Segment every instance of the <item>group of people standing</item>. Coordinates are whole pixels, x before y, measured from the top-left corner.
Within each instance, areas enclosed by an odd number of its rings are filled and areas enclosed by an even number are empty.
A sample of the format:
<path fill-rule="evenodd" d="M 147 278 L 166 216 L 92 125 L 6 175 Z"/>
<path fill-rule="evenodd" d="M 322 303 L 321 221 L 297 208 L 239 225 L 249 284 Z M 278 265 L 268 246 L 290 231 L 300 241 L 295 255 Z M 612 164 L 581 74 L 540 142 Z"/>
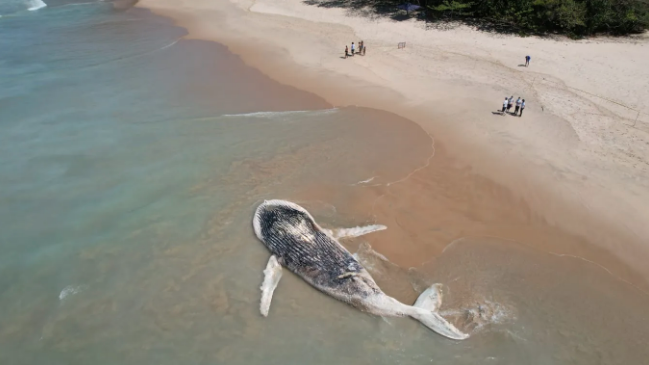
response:
<path fill-rule="evenodd" d="M 505 113 L 512 115 L 521 117 L 526 106 L 525 100 L 520 97 L 514 102 L 513 100 L 513 96 L 505 97 L 504 101 L 503 101 L 501 114 L 505 116 Z M 528 54 L 525 58 L 525 65 L 518 65 L 528 67 L 531 59 L 531 58 Z M 510 110 L 515 105 L 515 110 L 512 114 Z"/>
<path fill-rule="evenodd" d="M 351 44 L 351 53 L 350 55 L 348 46 L 345 47 L 345 58 L 349 57 L 350 56 L 354 56 L 355 53 L 360 54 L 364 56 L 366 51 L 366 48 L 364 44 L 364 41 L 360 41 L 358 44 L 358 52 L 356 52 L 355 45 L 353 41 Z"/>
<path fill-rule="evenodd" d="M 518 98 L 514 104 L 513 97 L 513 96 L 508 97 L 510 98 L 505 97 L 503 104 L 502 111 L 502 115 L 505 115 L 505 111 L 506 112 L 512 115 L 521 117 L 526 106 L 525 99 Z M 513 114 L 509 111 L 515 103 L 515 110 Z"/>

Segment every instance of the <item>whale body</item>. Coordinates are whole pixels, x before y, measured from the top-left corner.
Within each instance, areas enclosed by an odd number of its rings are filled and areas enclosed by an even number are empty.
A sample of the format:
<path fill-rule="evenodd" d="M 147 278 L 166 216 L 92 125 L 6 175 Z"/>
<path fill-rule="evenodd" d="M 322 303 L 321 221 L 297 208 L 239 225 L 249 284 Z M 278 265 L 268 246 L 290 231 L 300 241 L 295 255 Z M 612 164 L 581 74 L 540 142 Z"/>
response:
<path fill-rule="evenodd" d="M 322 292 L 332 297 L 349 304 L 360 310 L 379 316 L 402 317 L 408 316 L 417 320 L 430 329 L 445 337 L 457 340 L 467 339 L 468 335 L 460 331 L 438 313 L 442 298 L 439 284 L 432 285 L 420 295 L 414 305 L 406 305 L 383 293 L 366 269 L 337 240 L 338 238 L 356 236 L 386 229 L 383 225 L 330 230 L 321 228 L 305 209 L 294 203 L 282 200 L 267 200 L 258 206 L 253 217 L 253 227 L 256 235 L 272 254 L 264 271 L 264 280 L 261 287 L 262 293 L 260 308 L 262 315 L 267 316 L 274 291 L 282 276 L 282 265 Z"/>

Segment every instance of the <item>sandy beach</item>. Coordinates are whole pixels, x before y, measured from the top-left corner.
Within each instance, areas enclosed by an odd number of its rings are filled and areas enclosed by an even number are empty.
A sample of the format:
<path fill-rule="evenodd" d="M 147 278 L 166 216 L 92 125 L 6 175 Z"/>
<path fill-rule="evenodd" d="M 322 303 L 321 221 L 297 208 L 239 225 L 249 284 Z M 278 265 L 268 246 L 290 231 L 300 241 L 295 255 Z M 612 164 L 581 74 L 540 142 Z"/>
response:
<path fill-rule="evenodd" d="M 311 5 L 299 0 L 269 0 L 193 1 L 145 0 L 138 4 L 170 18 L 189 30 L 189 38 L 213 40 L 224 44 L 247 63 L 280 82 L 319 95 L 335 106 L 355 105 L 389 111 L 414 121 L 435 140 L 435 145 L 459 165 L 506 187 L 547 224 L 586 240 L 613 254 L 640 274 L 644 283 L 633 282 L 646 287 L 649 227 L 649 134 L 649 73 L 643 60 L 649 59 L 649 40 L 646 35 L 622 39 L 599 38 L 575 41 L 562 38 L 521 37 L 480 32 L 459 25 L 441 29 L 426 29 L 424 23 L 413 20 L 397 21 L 366 11 Z M 522 118 L 495 114 L 505 96 L 524 97 L 528 106 Z M 344 58 L 344 46 L 362 40 L 366 43 L 367 55 Z M 561 254 L 577 254 L 569 248 L 553 247 Z M 527 54 L 532 56 L 530 67 L 521 67 Z M 407 42 L 404 49 L 397 49 L 398 42 Z"/>
<path fill-rule="evenodd" d="M 397 21 L 362 10 L 345 10 L 346 1 L 138 0 L 45 0 L 46 6 L 32 11 L 32 0 L 0 1 L 0 47 L 11 50 L 0 55 L 0 78 L 8 87 L 0 88 L 0 289 L 0 364 L 90 364 L 266 364 L 456 364 L 628 365 L 645 363 L 649 355 L 649 250 L 647 242 L 647 104 L 646 38 L 581 40 L 526 38 L 485 33 L 462 27 L 434 29 L 414 20 Z M 387 229 L 338 241 L 366 269 L 384 293 L 409 306 L 434 283 L 443 293 L 437 313 L 470 337 L 462 341 L 447 339 L 413 318 L 379 317 L 336 300 L 285 268 L 266 317 L 260 313 L 260 289 L 270 254 L 252 230 L 255 209 L 266 199 L 285 199 L 304 207 L 324 230 L 382 224 Z M 522 117 L 498 114 L 504 96 L 525 97 L 528 106 Z M 344 58 L 344 46 L 365 41 L 367 55 Z M 532 58 L 530 67 L 520 67 L 528 53 Z M 323 251 L 309 253 L 328 263 Z"/>

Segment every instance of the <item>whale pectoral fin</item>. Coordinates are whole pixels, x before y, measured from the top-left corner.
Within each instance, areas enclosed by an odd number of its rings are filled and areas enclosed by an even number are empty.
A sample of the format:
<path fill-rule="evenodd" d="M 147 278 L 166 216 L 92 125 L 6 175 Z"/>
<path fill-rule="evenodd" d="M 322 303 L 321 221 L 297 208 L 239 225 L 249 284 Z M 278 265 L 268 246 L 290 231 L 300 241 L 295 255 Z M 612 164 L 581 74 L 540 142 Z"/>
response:
<path fill-rule="evenodd" d="M 343 238 L 347 238 L 356 237 L 374 232 L 384 230 L 388 228 L 383 225 L 376 225 L 359 226 L 351 228 L 322 229 L 323 232 L 336 239 Z"/>
<path fill-rule="evenodd" d="M 441 293 L 442 284 L 434 284 L 423 292 L 416 301 L 414 305 L 416 307 L 433 311 L 438 311 L 441 306 L 442 302 L 442 291 Z"/>
<path fill-rule="evenodd" d="M 274 290 L 275 290 L 282 275 L 282 267 L 274 254 L 270 258 L 264 271 L 264 279 L 261 287 L 262 295 L 260 305 L 260 312 L 265 317 L 268 315 L 269 309 L 271 303 Z"/>

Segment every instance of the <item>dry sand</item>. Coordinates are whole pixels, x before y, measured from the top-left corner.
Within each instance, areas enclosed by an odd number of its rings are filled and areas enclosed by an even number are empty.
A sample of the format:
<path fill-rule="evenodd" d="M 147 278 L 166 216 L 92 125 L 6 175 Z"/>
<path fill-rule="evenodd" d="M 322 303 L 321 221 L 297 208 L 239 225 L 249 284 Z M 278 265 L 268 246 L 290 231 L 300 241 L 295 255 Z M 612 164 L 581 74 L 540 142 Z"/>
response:
<path fill-rule="evenodd" d="M 649 277 L 649 266 L 644 264 L 649 256 L 649 140 L 649 71 L 645 65 L 649 55 L 649 42 L 645 36 L 622 40 L 602 38 L 578 41 L 490 34 L 458 26 L 451 29 L 425 29 L 423 23 L 412 20 L 398 22 L 369 12 L 307 5 L 300 0 L 233 0 L 227 1 L 143 0 L 140 5 L 173 18 L 189 30 L 191 38 L 214 40 L 225 44 L 245 61 L 278 81 L 318 94 L 336 106 L 355 105 L 387 110 L 413 120 L 434 137 L 437 145 L 443 145 L 447 154 L 469 169 L 507 187 L 545 222 L 584 238 L 617 256 L 640 273 L 645 279 Z M 522 118 L 492 114 L 501 106 L 503 98 L 510 95 L 526 98 L 527 108 Z M 363 39 L 368 50 L 366 55 L 343 59 L 344 46 Z M 528 53 L 532 57 L 530 68 L 520 67 Z M 406 41 L 406 49 L 397 49 L 397 43 Z M 413 195 L 404 205 L 418 203 Z"/>

